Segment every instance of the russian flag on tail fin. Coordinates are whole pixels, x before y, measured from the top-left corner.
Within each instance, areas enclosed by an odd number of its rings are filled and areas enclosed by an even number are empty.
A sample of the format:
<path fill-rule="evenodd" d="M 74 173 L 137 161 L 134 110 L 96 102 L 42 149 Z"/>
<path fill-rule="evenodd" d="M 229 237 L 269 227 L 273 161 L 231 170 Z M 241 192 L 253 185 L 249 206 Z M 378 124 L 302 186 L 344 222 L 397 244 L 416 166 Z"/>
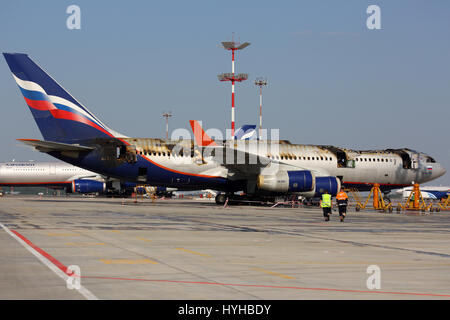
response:
<path fill-rule="evenodd" d="M 82 105 L 63 88 L 50 76 L 35 63 L 27 54 L 19 53 L 3 53 L 6 60 L 16 82 L 45 140 L 67 143 L 74 143 L 81 140 L 109 137 L 124 137 L 106 126 L 86 108 Z"/>

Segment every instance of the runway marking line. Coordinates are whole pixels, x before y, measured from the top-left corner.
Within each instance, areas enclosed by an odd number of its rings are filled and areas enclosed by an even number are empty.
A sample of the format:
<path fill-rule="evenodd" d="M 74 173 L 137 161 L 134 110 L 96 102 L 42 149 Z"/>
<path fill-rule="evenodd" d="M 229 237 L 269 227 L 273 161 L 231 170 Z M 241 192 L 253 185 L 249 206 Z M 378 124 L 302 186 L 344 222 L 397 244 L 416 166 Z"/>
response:
<path fill-rule="evenodd" d="M 45 251 L 37 246 L 24 236 L 15 230 L 11 230 L 2 224 L 0 222 L 0 227 L 3 229 L 37 258 L 45 265 L 57 275 L 63 279 L 67 284 L 67 280 L 74 274 L 68 272 L 68 267 L 67 267 Z M 75 288 L 79 293 L 83 295 L 86 299 L 91 300 L 98 300 L 98 298 L 87 289 L 83 286 L 81 284 L 79 289 Z"/>
<path fill-rule="evenodd" d="M 72 233 L 48 233 L 45 235 L 53 237 L 63 237 L 80 236 L 80 234 Z"/>
<path fill-rule="evenodd" d="M 241 284 L 231 283 L 209 282 L 186 281 L 178 280 L 151 279 L 133 278 L 111 277 L 97 276 L 81 276 L 81 278 L 96 279 L 109 280 L 132 281 L 152 282 L 173 283 L 189 284 L 212 285 L 221 286 L 244 287 L 266 288 L 279 289 L 292 289 L 296 290 L 319 291 L 329 291 L 333 292 L 354 293 L 384 294 L 403 295 L 419 296 L 442 297 L 450 298 L 450 294 L 437 294 L 427 293 L 405 292 L 399 292 L 383 291 L 375 290 L 371 291 L 365 290 L 336 289 L 328 288 L 318 288 L 306 287 L 286 286 L 266 285 L 252 284 Z"/>
<path fill-rule="evenodd" d="M 136 239 L 147 242 L 151 242 L 152 240 L 146 238 L 140 237 L 139 237 Z"/>
<path fill-rule="evenodd" d="M 98 260 L 106 264 L 127 264 L 131 265 L 140 264 L 158 264 L 158 263 L 149 259 L 105 259 L 100 259 Z"/>
<path fill-rule="evenodd" d="M 450 294 L 436 294 L 428 293 L 406 292 L 399 292 L 372 290 L 373 291 L 363 290 L 335 289 L 331 288 L 316 288 L 308 287 L 286 286 L 265 285 L 255 284 L 244 284 L 212 282 L 188 281 L 176 280 L 154 279 L 131 278 L 117 277 L 91 276 L 83 276 L 82 274 L 81 278 L 107 280 L 134 281 L 172 283 L 193 284 L 222 286 L 245 287 L 267 288 L 278 289 L 307 290 L 308 291 L 325 291 L 351 293 L 387 294 L 398 295 L 424 296 L 435 297 L 441 297 L 450 298 Z M 9 234 L 21 244 L 30 252 L 34 255 L 43 263 L 67 282 L 69 276 L 67 273 L 67 267 L 49 254 L 34 244 L 29 240 L 18 232 L 14 230 L 9 229 L 0 223 L 0 226 Z M 89 300 L 97 300 L 99 299 L 87 289 L 82 286 L 78 291 Z"/>
<path fill-rule="evenodd" d="M 271 271 L 262 268 L 256 267 L 250 268 L 255 271 L 259 271 L 267 274 L 279 277 L 286 279 L 295 279 L 294 277 L 290 276 L 275 272 Z"/>
<path fill-rule="evenodd" d="M 205 254 L 198 252 L 183 248 L 176 248 L 174 249 L 190 253 L 192 254 L 201 256 L 206 257 L 211 257 L 211 255 Z"/>
<path fill-rule="evenodd" d="M 96 246 L 102 246 L 107 244 L 103 243 L 86 242 L 77 243 L 73 242 L 68 242 L 70 243 L 66 243 L 66 245 L 71 246 L 79 247 Z"/>

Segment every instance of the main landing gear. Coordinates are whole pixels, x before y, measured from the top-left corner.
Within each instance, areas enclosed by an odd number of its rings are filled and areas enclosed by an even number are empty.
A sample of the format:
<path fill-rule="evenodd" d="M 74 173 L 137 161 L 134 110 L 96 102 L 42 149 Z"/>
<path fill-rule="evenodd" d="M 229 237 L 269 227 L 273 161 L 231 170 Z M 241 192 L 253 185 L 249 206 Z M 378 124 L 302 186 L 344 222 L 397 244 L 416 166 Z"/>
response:
<path fill-rule="evenodd" d="M 215 200 L 216 204 L 220 205 L 224 205 L 227 199 L 228 195 L 221 193 L 216 195 Z"/>

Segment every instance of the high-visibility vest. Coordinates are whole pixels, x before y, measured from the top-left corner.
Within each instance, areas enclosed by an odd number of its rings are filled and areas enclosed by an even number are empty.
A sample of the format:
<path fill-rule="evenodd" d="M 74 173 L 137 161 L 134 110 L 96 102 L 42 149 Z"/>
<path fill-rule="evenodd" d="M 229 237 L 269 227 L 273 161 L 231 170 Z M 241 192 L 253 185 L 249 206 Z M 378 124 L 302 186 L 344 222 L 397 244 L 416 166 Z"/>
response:
<path fill-rule="evenodd" d="M 329 194 L 323 194 L 322 197 L 321 207 L 331 207 L 331 195 Z"/>
<path fill-rule="evenodd" d="M 338 193 L 336 197 L 336 200 L 344 200 L 348 199 L 348 197 L 346 193 L 342 191 Z"/>

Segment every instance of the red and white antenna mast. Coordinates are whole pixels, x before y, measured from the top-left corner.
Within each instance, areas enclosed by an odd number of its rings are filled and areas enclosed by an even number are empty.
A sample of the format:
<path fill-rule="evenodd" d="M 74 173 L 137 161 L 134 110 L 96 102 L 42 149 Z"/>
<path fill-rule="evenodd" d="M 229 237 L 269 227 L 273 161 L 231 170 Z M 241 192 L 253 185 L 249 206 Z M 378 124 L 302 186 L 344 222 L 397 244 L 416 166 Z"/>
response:
<path fill-rule="evenodd" d="M 161 115 L 166 119 L 166 141 L 168 141 L 168 133 L 169 131 L 168 120 L 171 116 L 172 118 L 172 114 L 169 110 L 169 112 L 165 112 Z"/>
<path fill-rule="evenodd" d="M 224 73 L 217 76 L 220 81 L 231 81 L 232 87 L 232 100 L 231 123 L 231 136 L 233 139 L 235 132 L 235 93 L 234 86 L 235 82 L 240 82 L 248 79 L 248 74 L 235 74 L 235 50 L 241 50 L 245 48 L 251 44 L 247 42 L 243 43 L 236 42 L 234 40 L 227 42 L 221 42 L 223 48 L 232 52 L 232 73 Z"/>
<path fill-rule="evenodd" d="M 267 85 L 267 79 L 259 78 L 258 77 L 255 81 L 255 85 L 258 86 L 259 86 L 260 96 L 260 110 L 259 115 L 260 119 L 259 126 L 259 140 L 262 140 L 262 100 L 262 87 Z"/>

